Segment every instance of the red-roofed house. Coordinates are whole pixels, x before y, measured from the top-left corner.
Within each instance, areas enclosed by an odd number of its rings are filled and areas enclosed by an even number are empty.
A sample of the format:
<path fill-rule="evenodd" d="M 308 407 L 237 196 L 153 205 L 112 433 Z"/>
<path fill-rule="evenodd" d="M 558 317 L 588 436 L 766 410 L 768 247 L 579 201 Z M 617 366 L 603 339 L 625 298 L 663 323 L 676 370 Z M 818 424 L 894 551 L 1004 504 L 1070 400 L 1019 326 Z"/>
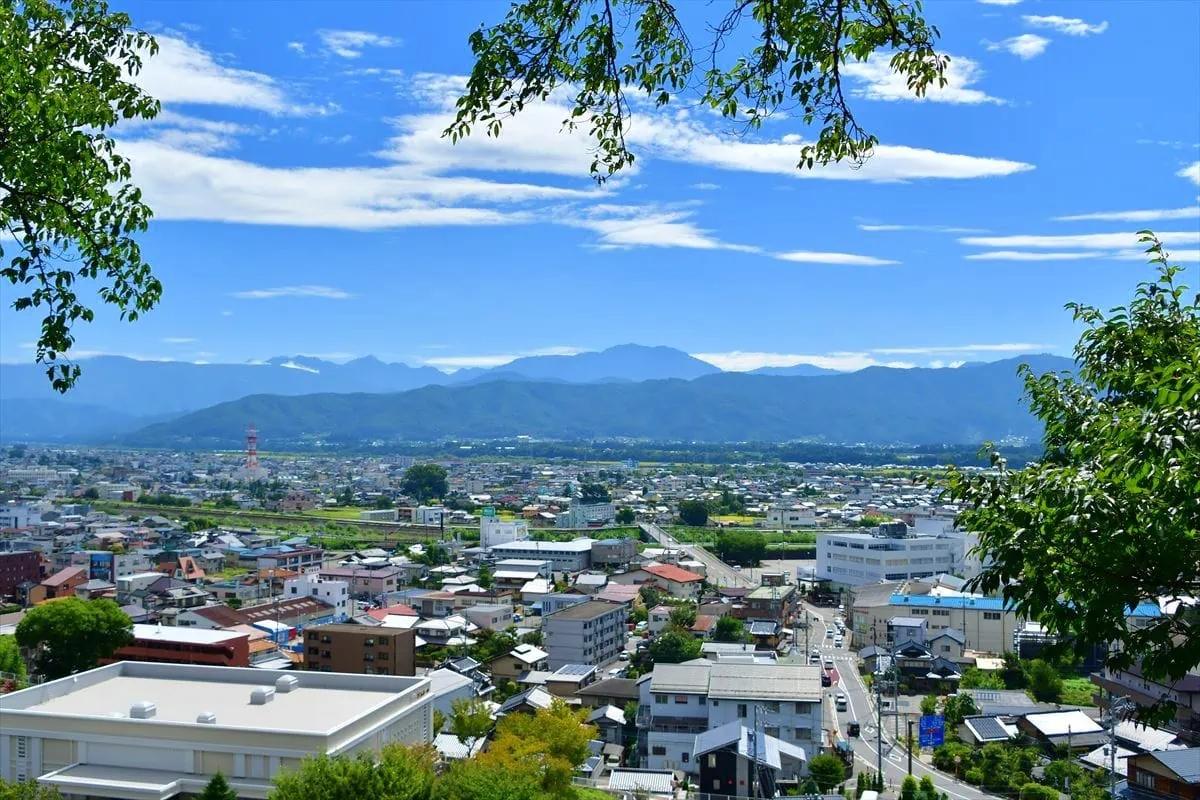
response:
<path fill-rule="evenodd" d="M 30 589 L 29 598 L 29 604 L 34 605 L 44 601 L 74 596 L 77 588 L 88 581 L 88 571 L 81 567 L 75 566 L 61 569 Z"/>
<path fill-rule="evenodd" d="M 653 582 L 673 596 L 690 599 L 698 599 L 700 595 L 704 577 L 677 566 L 666 564 L 644 566 L 643 571 L 652 576 Z"/>
<path fill-rule="evenodd" d="M 419 616 L 418 612 L 410 606 L 403 604 L 397 604 L 383 608 L 368 610 L 367 615 L 373 619 L 383 622 L 389 615 L 406 616 Z"/>

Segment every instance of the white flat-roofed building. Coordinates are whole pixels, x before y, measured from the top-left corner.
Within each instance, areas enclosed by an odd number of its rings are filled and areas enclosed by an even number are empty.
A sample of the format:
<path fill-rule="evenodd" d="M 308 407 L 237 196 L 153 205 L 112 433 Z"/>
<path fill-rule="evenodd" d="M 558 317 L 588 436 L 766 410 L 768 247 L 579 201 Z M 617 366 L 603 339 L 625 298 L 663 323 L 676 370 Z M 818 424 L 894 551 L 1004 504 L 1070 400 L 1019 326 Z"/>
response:
<path fill-rule="evenodd" d="M 486 549 L 499 544 L 526 540 L 530 537 L 528 524 L 525 520 L 505 521 L 493 517 L 483 516 L 480 520 L 480 546 Z"/>
<path fill-rule="evenodd" d="M 591 563 L 591 548 L 594 540 L 589 538 L 580 538 L 565 542 L 527 540 L 510 542 L 496 545 L 492 548 L 493 555 L 500 559 L 525 559 L 551 562 L 553 569 L 560 571 L 578 572 L 588 569 Z"/>
<path fill-rule="evenodd" d="M 303 757 L 379 751 L 387 743 L 429 743 L 432 739 L 431 691 L 429 678 L 311 672 L 280 675 L 256 669 L 130 662 L 121 662 L 0 696 L 0 778 L 11 782 L 35 779 L 67 795 L 132 800 L 165 800 L 181 794 L 199 793 L 216 772 L 224 773 L 241 798 L 267 798 L 278 771 L 298 769 Z"/>
<path fill-rule="evenodd" d="M 817 553 L 816 578 L 830 581 L 836 586 L 860 586 L 887 581 L 901 581 L 920 578 L 930 578 L 940 573 L 963 574 L 969 578 L 965 561 L 966 534 L 948 533 L 936 536 L 907 534 L 903 536 L 831 532 L 817 534 Z"/>

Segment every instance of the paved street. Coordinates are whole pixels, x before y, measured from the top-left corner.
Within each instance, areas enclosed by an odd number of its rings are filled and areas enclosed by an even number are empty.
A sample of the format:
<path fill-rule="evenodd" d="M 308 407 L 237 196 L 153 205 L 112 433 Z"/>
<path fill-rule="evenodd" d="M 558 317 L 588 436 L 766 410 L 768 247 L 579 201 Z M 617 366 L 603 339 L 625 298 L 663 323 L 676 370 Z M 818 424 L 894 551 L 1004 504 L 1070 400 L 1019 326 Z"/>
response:
<path fill-rule="evenodd" d="M 707 580 L 714 585 L 723 586 L 739 586 L 752 587 L 758 585 L 757 580 L 753 581 L 746 575 L 726 564 L 701 547 L 681 543 L 660 527 L 651 523 L 638 523 L 642 530 L 652 539 L 664 547 L 679 548 L 692 558 L 705 564 L 707 572 Z"/>

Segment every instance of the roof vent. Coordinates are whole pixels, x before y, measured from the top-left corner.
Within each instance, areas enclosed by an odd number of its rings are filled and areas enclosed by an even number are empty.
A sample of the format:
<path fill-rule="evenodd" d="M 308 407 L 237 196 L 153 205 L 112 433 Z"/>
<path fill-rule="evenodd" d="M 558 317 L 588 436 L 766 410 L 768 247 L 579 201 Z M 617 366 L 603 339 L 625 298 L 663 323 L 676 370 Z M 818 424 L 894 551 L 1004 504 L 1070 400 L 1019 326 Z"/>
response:
<path fill-rule="evenodd" d="M 217 719 L 215 712 L 205 711 L 197 715 L 196 722 L 202 724 L 215 724 Z"/>
<path fill-rule="evenodd" d="M 129 717 L 133 719 L 148 719 L 153 718 L 156 714 L 156 704 L 150 701 L 137 701 L 130 707 Z"/>
<path fill-rule="evenodd" d="M 270 702 L 274 699 L 276 688 L 267 686 L 263 687 L 260 686 L 253 689 L 250 696 L 250 703 L 253 705 L 264 705 Z"/>
<path fill-rule="evenodd" d="M 289 693 L 299 688 L 299 681 L 297 677 L 293 675 L 285 675 L 278 678 L 275 684 L 275 690 L 279 693 Z"/>

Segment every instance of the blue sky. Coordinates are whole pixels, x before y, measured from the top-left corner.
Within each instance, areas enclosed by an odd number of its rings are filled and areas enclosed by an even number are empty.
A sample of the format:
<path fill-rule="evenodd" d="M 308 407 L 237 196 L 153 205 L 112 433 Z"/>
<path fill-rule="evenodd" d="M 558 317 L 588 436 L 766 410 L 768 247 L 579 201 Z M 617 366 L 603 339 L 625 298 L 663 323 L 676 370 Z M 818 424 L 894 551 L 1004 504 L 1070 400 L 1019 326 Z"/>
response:
<path fill-rule="evenodd" d="M 637 110 L 630 135 L 638 166 L 601 189 L 589 180 L 587 136 L 559 133 L 564 107 L 555 102 L 530 109 L 496 141 L 477 137 L 455 147 L 440 137 L 471 61 L 466 37 L 481 23 L 500 21 L 507 4 L 482 2 L 117 3 L 157 36 L 162 49 L 139 80 L 164 103 L 159 120 L 117 131 L 156 215 L 143 247 L 166 289 L 161 307 L 132 326 L 105 312 L 78 332 L 78 351 L 225 363 L 301 353 L 340 359 L 363 355 L 448 368 L 492 365 L 522 354 L 598 349 L 625 342 L 671 345 L 732 369 L 806 362 L 846 369 L 877 363 L 938 365 L 1038 351 L 1068 353 L 1078 333 L 1062 305 L 1075 299 L 1105 306 L 1123 302 L 1150 273 L 1131 233 L 1147 226 L 1162 232 L 1194 284 L 1200 283 L 1200 60 L 1196 48 L 1200 4 L 1189 2 L 929 2 L 926 9 L 952 59 L 949 87 L 920 102 L 909 97 L 881 60 L 847 68 L 856 114 L 884 145 L 861 171 L 835 167 L 806 174 L 793 169 L 802 126 L 783 116 L 749 137 L 683 98 L 664 113 Z M 5 284 L 0 315 L 0 359 L 30 361 L 39 318 L 9 309 L 14 292 Z M 683 2 L 694 32 L 713 7 Z"/>

